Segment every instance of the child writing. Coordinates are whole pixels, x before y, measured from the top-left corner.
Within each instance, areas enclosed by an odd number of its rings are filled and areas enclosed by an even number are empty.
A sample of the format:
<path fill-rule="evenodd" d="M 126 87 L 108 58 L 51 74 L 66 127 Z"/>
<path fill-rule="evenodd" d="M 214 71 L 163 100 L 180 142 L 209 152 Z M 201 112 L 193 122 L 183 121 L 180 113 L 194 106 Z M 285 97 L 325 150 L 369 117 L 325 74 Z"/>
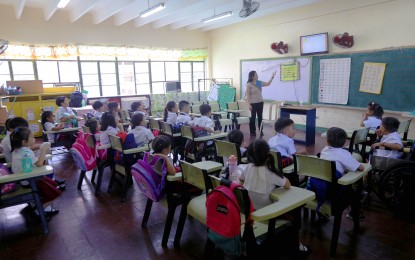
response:
<path fill-rule="evenodd" d="M 133 115 L 132 120 L 131 118 L 132 129 L 127 132 L 132 133 L 133 133 L 135 139 L 136 145 L 140 146 L 144 144 L 148 144 L 149 142 L 155 138 L 151 130 L 147 128 L 146 127 L 147 123 L 142 113 L 137 113 Z"/>
<path fill-rule="evenodd" d="M 55 115 L 50 111 L 44 111 L 42 114 L 41 118 L 41 122 L 43 127 L 45 131 L 58 131 L 64 128 L 62 124 L 55 125 Z M 51 133 L 48 133 L 47 136 L 48 140 L 51 144 L 54 143 L 55 140 L 55 134 Z M 57 139 L 58 137 L 58 136 L 56 137 Z"/>
<path fill-rule="evenodd" d="M 370 130 L 375 130 L 381 125 L 382 117 L 384 112 L 382 107 L 378 104 L 374 102 L 370 102 L 369 104 L 368 102 L 367 112 L 362 115 L 362 118 L 359 126 L 367 128 Z"/>
<path fill-rule="evenodd" d="M 249 163 L 241 174 L 239 180 L 248 191 L 252 203 L 255 209 L 260 209 L 273 203 L 273 202 L 270 198 L 271 191 L 278 187 L 283 187 L 288 190 L 291 186 L 290 181 L 286 178 L 275 168 L 275 164 L 273 156 L 270 153 L 270 148 L 268 144 L 265 140 L 259 139 L 253 142 L 248 146 L 247 153 Z M 311 251 L 310 247 L 299 243 L 299 252 L 302 254 L 309 254 Z"/>
<path fill-rule="evenodd" d="M 100 121 L 102 116 L 104 112 L 104 107 L 105 109 L 104 104 L 100 101 L 98 100 L 94 102 L 92 106 L 95 111 L 94 110 L 93 117 L 94 117 L 98 120 Z"/>
<path fill-rule="evenodd" d="M 176 125 L 181 125 L 179 124 L 185 125 L 189 125 L 190 121 L 192 121 L 192 117 L 189 115 L 190 109 L 190 103 L 184 100 L 183 100 L 179 102 L 179 110 L 180 110 L 179 114 L 177 118 Z"/>
<path fill-rule="evenodd" d="M 71 123 L 74 128 L 78 126 L 77 120 L 78 121 L 82 120 L 82 118 L 77 118 L 72 110 L 69 106 L 69 99 L 64 96 L 60 96 L 56 98 L 56 104 L 58 108 L 55 114 L 55 120 L 59 123 L 66 123 L 69 128 Z"/>
<path fill-rule="evenodd" d="M 110 135 L 116 135 L 120 130 L 117 126 L 115 118 L 112 112 L 105 112 L 102 117 L 101 122 L 101 131 L 100 140 L 101 144 L 105 145 L 110 143 L 109 136 Z"/>
<path fill-rule="evenodd" d="M 147 110 L 143 101 L 136 101 L 131 104 L 131 109 L 132 115 L 136 114 L 137 113 L 141 113 L 144 117 L 145 121 L 148 117 L 148 113 Z"/>
<path fill-rule="evenodd" d="M 177 112 L 178 110 L 177 105 L 175 101 L 169 101 L 166 106 L 164 111 L 164 115 L 163 120 L 165 122 L 172 125 L 172 126 L 176 126 L 177 116 Z"/>
<path fill-rule="evenodd" d="M 391 158 L 398 158 L 398 159 L 402 157 L 402 152 L 400 151 L 403 147 L 403 143 L 401 137 L 397 132 L 400 123 L 398 119 L 394 117 L 386 117 L 382 119 L 381 127 L 376 132 L 381 141 L 372 144 L 372 148 L 378 147 L 383 148 L 388 148 L 386 149 L 375 149 L 373 155 L 381 156 Z"/>
<path fill-rule="evenodd" d="M 12 173 L 19 173 L 23 171 L 23 159 L 26 153 L 31 159 L 33 166 L 40 167 L 44 165 L 45 157 L 50 148 L 50 143 L 46 142 L 40 146 L 40 154 L 37 158 L 34 153 L 29 147 L 35 143 L 34 135 L 32 131 L 28 128 L 24 127 L 18 127 L 13 130 L 10 136 L 11 141 L 12 153 Z M 51 179 L 44 176 L 37 184 L 40 197 L 41 197 L 44 208 L 50 206 L 53 200 L 58 197 L 62 192 L 56 188 L 57 183 Z M 46 216 L 50 217 L 59 213 L 59 210 L 52 209 L 45 212 Z"/>
<path fill-rule="evenodd" d="M 170 154 L 171 150 L 171 143 L 170 138 L 164 135 L 160 135 L 155 138 L 152 143 L 153 155 L 162 157 L 165 160 L 167 168 L 167 171 L 169 175 L 174 175 L 176 172 L 176 168 L 174 167 L 172 159 L 168 156 Z"/>

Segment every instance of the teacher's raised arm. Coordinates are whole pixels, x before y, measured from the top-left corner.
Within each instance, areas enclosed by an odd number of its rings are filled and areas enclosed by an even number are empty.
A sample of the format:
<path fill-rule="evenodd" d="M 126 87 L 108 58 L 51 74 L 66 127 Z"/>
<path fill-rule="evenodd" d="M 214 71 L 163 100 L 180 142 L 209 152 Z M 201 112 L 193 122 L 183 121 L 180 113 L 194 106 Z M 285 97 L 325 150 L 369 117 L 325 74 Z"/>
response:
<path fill-rule="evenodd" d="M 263 106 L 264 104 L 262 96 L 262 88 L 271 85 L 272 81 L 275 76 L 276 72 L 273 72 L 271 77 L 269 81 L 267 82 L 262 81 L 258 80 L 258 76 L 256 71 L 250 71 L 248 75 L 248 79 L 246 87 L 246 92 L 245 94 L 247 101 L 250 105 L 251 114 L 250 121 L 250 132 L 251 136 L 256 136 L 256 125 L 255 127 L 256 119 L 258 115 L 258 128 L 259 130 L 262 120 Z M 262 136 L 263 134 L 261 131 L 260 135 Z"/>

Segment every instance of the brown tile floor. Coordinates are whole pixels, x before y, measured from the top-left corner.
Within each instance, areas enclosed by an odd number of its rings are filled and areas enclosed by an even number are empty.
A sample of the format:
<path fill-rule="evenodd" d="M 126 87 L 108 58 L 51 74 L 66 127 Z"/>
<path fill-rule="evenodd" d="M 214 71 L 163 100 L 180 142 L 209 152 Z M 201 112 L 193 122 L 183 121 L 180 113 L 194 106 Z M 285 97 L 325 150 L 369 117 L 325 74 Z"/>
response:
<path fill-rule="evenodd" d="M 161 248 L 161 239 L 167 210 L 155 202 L 146 230 L 140 227 L 146 200 L 135 186 L 129 192 L 127 202 L 121 203 L 119 192 L 105 193 L 108 182 L 109 170 L 105 174 L 102 194 L 95 198 L 90 181 L 85 181 L 80 192 L 76 187 L 79 175 L 70 157 L 61 156 L 53 159 L 56 176 L 67 179 L 68 188 L 54 203 L 54 207 L 60 209 L 60 213 L 49 222 L 50 231 L 49 235 L 43 235 L 38 220 L 30 214 L 24 205 L 0 210 L 0 259 L 200 259 L 203 253 L 206 234 L 205 228 L 195 220 L 187 220 L 181 243 L 181 249 L 175 249 L 171 243 L 175 230 L 174 224 L 168 248 Z M 415 223 L 395 216 L 373 195 L 373 203 L 365 212 L 366 220 L 362 222 L 359 234 L 353 233 L 352 222 L 343 217 L 340 233 L 337 259 L 415 259 Z M 311 245 L 313 251 L 308 259 L 329 259 L 329 246 L 333 219 L 323 226 L 314 226 L 304 221 L 300 236 L 303 242 Z M 315 145 L 306 148 L 309 154 L 316 154 L 325 146 L 325 140 L 317 136 Z M 268 140 L 273 130 L 268 126 L 265 130 L 265 139 Z M 247 144 L 253 139 L 246 134 L 245 139 Z M 298 130 L 297 136 L 301 138 L 305 134 Z M 243 125 L 242 130 L 248 134 L 248 128 Z M 304 150 L 304 146 L 298 145 L 297 150 Z"/>

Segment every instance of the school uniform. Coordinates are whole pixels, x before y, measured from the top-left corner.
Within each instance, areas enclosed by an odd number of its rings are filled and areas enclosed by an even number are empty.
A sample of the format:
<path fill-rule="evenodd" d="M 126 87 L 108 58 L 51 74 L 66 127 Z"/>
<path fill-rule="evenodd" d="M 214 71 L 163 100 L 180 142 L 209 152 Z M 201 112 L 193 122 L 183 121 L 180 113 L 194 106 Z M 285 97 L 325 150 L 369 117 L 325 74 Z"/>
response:
<path fill-rule="evenodd" d="M 6 135 L 2 140 L 0 144 L 0 148 L 2 149 L 2 153 L 4 154 L 5 158 L 5 160 L 7 163 L 12 162 L 12 158 L 11 145 L 10 136 L 11 132 L 7 130 Z"/>
<path fill-rule="evenodd" d="M 66 117 L 68 117 L 72 115 L 75 116 L 75 115 L 71 108 L 69 107 L 64 108 L 64 107 L 60 106 L 62 107 L 58 107 L 57 111 L 55 113 L 55 118 L 56 122 L 61 122 L 61 118 Z"/>
<path fill-rule="evenodd" d="M 94 117 L 99 121 L 101 121 L 102 116 L 104 112 L 96 110 L 95 109 L 93 116 Z"/>
<path fill-rule="evenodd" d="M 276 135 L 271 138 L 268 142 L 269 145 L 271 150 L 274 150 L 280 152 L 281 156 L 284 157 L 290 157 L 297 152 L 294 144 L 294 140 L 286 135 L 285 134 L 277 133 Z"/>
<path fill-rule="evenodd" d="M 177 116 L 176 125 L 182 124 L 183 125 L 189 125 L 190 121 L 192 121 L 191 117 L 190 115 L 183 112 L 179 112 L 179 115 Z"/>
<path fill-rule="evenodd" d="M 110 142 L 109 135 L 116 135 L 119 131 L 120 133 L 120 129 L 117 127 L 108 126 L 107 130 L 101 132 L 100 139 L 100 141 L 102 145 L 111 143 Z"/>
<path fill-rule="evenodd" d="M 286 183 L 287 179 L 279 176 L 269 170 L 267 166 L 256 166 L 251 163 L 246 166 L 244 171 L 240 174 L 240 179 L 244 181 L 243 186 L 248 190 L 250 198 L 252 202 L 255 209 L 259 209 L 264 207 L 274 202 L 269 198 L 270 192 L 278 186 L 283 187 Z"/>
<path fill-rule="evenodd" d="M 197 117 L 189 123 L 191 127 L 195 126 L 206 127 L 214 131 L 215 124 L 213 120 L 210 118 L 206 116 L 202 115 L 201 117 Z"/>
<path fill-rule="evenodd" d="M 165 122 L 174 126 L 176 125 L 177 118 L 177 114 L 174 112 L 172 112 L 168 111 L 167 117 Z"/>
<path fill-rule="evenodd" d="M 133 114 L 133 115 L 138 113 L 143 115 L 143 117 L 145 120 L 149 117 L 148 116 L 144 111 L 135 111 Z"/>
<path fill-rule="evenodd" d="M 342 148 L 338 148 L 327 146 L 321 151 L 320 156 L 320 158 L 332 161 L 335 161 L 336 165 L 336 170 L 343 176 L 346 170 L 351 171 L 355 171 L 359 168 L 360 164 L 351 154 L 348 150 Z"/>
<path fill-rule="evenodd" d="M 44 127 L 46 132 L 47 131 L 52 131 L 52 130 L 55 126 L 55 124 L 50 122 L 45 122 Z M 55 134 L 51 133 L 48 133 L 47 136 L 48 140 L 51 144 L 54 143 L 55 138 Z"/>
<path fill-rule="evenodd" d="M 135 128 L 128 131 L 129 133 L 133 133 L 135 140 L 136 144 L 139 146 L 141 146 L 143 144 L 147 144 L 152 140 L 155 138 L 151 130 L 145 127 L 141 126 L 136 126 Z"/>
<path fill-rule="evenodd" d="M 381 141 L 381 142 L 393 144 L 399 144 L 402 149 L 403 147 L 403 143 L 401 137 L 397 132 L 395 132 L 382 136 Z M 389 150 L 379 149 L 375 149 L 373 155 L 385 157 L 390 158 L 397 158 L 397 159 L 401 158 L 403 153 L 396 150 Z"/>
<path fill-rule="evenodd" d="M 364 126 L 370 130 L 376 130 L 381 124 L 382 120 L 374 116 L 368 116 L 368 118 L 367 119 L 363 121 Z"/>
<path fill-rule="evenodd" d="M 12 152 L 12 172 L 15 173 L 21 172 L 23 171 L 22 164 L 22 160 L 25 153 L 27 152 L 32 161 L 32 165 L 33 167 L 38 160 L 38 159 L 33 151 L 28 147 L 22 147 L 17 149 Z"/>

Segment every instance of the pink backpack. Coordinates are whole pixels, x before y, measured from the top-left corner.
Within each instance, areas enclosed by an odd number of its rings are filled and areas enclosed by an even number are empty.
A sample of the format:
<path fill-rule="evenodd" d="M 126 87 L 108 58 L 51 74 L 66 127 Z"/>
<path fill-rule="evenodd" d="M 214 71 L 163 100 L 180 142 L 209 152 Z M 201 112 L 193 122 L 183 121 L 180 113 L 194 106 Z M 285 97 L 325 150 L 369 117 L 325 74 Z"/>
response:
<path fill-rule="evenodd" d="M 80 170 L 84 171 L 88 171 L 93 170 L 96 166 L 96 157 L 95 148 L 90 148 L 86 142 L 87 138 L 91 136 L 92 135 L 88 133 L 78 132 L 77 138 L 75 142 L 72 146 L 70 150 L 75 163 Z"/>
<path fill-rule="evenodd" d="M 132 175 L 141 191 L 150 199 L 153 201 L 159 201 L 164 195 L 165 180 L 167 173 L 167 168 L 166 163 L 162 157 L 154 156 L 150 162 L 149 156 L 149 152 L 146 152 L 142 160 L 138 160 L 131 168 Z M 154 168 L 160 160 L 163 160 L 161 169 L 162 173 L 162 177 L 154 170 Z"/>
<path fill-rule="evenodd" d="M 16 184 L 14 183 L 9 183 L 1 185 L 0 184 L 1 188 L 1 195 L 4 195 L 11 192 L 15 191 L 16 187 Z M 5 176 L 11 174 L 9 169 L 5 166 L 4 165 L 0 165 L 0 176 Z"/>
<path fill-rule="evenodd" d="M 250 209 L 245 211 L 245 231 L 248 227 L 252 228 L 253 221 L 250 218 L 250 213 L 254 211 L 247 192 L 242 186 L 232 182 L 228 182 L 216 188 L 207 196 L 206 203 L 207 214 L 206 215 L 206 222 L 208 229 L 208 237 L 214 244 L 225 252 L 234 256 L 239 256 L 245 251 L 245 241 L 241 235 L 241 219 L 240 210 L 241 206 L 233 192 L 236 189 L 241 189 L 246 192 L 242 192 L 244 207 Z"/>

